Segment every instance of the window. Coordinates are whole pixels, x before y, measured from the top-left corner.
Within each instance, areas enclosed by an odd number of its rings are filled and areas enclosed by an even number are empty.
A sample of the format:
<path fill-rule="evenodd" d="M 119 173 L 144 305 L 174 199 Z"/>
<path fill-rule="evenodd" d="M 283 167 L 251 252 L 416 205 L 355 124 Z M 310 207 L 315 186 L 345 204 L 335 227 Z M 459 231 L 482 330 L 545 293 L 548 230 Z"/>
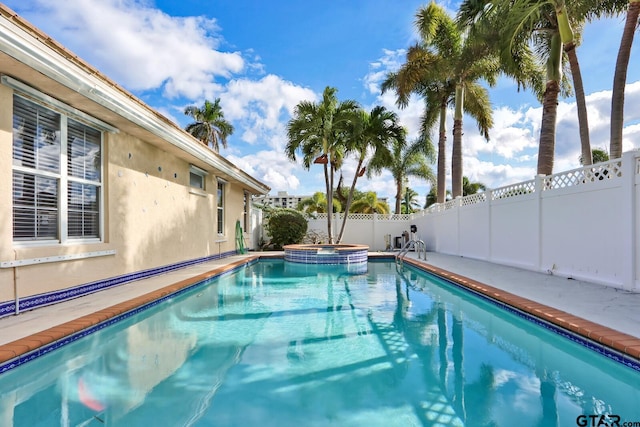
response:
<path fill-rule="evenodd" d="M 220 235 L 224 235 L 224 219 L 225 189 L 225 185 L 224 181 L 218 180 L 217 189 L 217 233 Z"/>
<path fill-rule="evenodd" d="M 14 94 L 13 123 L 13 241 L 41 241 L 54 240 L 62 242 L 72 239 L 99 239 L 101 235 L 100 223 L 102 178 L 101 158 L 102 132 L 91 127 L 65 114 L 53 110 Z"/>
<path fill-rule="evenodd" d="M 207 173 L 206 171 L 195 166 L 191 164 L 190 169 L 190 187 L 198 189 L 205 190 L 205 180 Z"/>
<path fill-rule="evenodd" d="M 250 211 L 251 201 L 251 197 L 250 193 L 244 192 L 243 207 L 243 231 L 246 232 L 249 228 Z"/>

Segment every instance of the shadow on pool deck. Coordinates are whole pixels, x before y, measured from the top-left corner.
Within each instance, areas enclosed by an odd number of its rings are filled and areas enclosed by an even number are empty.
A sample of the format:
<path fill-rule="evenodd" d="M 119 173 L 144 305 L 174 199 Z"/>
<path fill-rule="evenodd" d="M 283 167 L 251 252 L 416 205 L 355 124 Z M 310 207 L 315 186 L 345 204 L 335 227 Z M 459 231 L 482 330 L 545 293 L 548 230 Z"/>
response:
<path fill-rule="evenodd" d="M 596 284 L 563 278 L 451 255 L 427 253 L 427 261 L 418 260 L 414 253 L 409 253 L 405 262 L 422 267 L 472 290 L 483 294 L 633 357 L 640 360 L 640 293 L 632 293 Z M 195 283 L 237 267 L 256 258 L 283 256 L 281 252 L 257 252 L 203 263 L 150 278 L 140 280 L 69 301 L 0 319 L 0 363 L 6 362 L 70 335 Z M 393 253 L 370 252 L 370 257 L 393 257 Z"/>

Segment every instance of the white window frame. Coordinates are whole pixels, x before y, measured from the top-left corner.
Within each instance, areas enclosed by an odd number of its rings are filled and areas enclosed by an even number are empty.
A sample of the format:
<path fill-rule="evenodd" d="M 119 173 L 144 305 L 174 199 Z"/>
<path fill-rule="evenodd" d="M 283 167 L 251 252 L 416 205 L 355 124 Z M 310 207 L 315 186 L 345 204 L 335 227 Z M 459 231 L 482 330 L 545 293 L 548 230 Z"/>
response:
<path fill-rule="evenodd" d="M 219 236 L 225 236 L 226 226 L 226 194 L 228 182 L 225 180 L 217 177 L 216 202 L 216 231 Z"/>
<path fill-rule="evenodd" d="M 190 193 L 198 195 L 206 195 L 206 177 L 208 176 L 208 172 L 194 165 L 190 165 L 189 172 L 189 179 Z M 201 178 L 201 186 L 193 185 L 192 180 L 192 175 Z"/>
<path fill-rule="evenodd" d="M 0 80 L 2 84 L 11 87 L 14 91 L 12 102 L 18 97 L 35 104 L 42 108 L 53 111 L 60 114 L 60 166 L 58 172 L 50 172 L 18 165 L 12 164 L 12 172 L 17 172 L 34 176 L 42 176 L 57 180 L 58 193 L 57 198 L 57 206 L 58 214 L 57 223 L 58 235 L 56 239 L 13 239 L 13 245 L 17 247 L 26 246 L 43 246 L 76 243 L 104 243 L 104 183 L 105 179 L 104 168 L 104 140 L 106 132 L 118 132 L 115 128 L 103 122 L 77 110 L 12 78 L 3 75 Z M 68 175 L 67 155 L 68 143 L 68 118 L 73 120 L 100 132 L 99 150 L 100 149 L 99 181 L 92 181 Z M 69 183 L 89 184 L 97 187 L 98 195 L 97 199 L 98 207 L 98 237 L 69 237 L 68 232 L 68 218 L 69 212 L 68 205 Z"/>
<path fill-rule="evenodd" d="M 243 232 L 246 233 L 248 232 L 250 225 L 250 215 L 252 203 L 251 193 L 244 191 L 243 196 Z"/>

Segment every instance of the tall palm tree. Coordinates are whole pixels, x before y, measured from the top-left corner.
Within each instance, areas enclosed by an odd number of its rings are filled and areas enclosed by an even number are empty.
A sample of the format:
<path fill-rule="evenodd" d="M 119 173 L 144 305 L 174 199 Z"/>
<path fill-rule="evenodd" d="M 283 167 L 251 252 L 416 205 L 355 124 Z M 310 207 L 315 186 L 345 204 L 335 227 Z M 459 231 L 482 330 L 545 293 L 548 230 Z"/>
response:
<path fill-rule="evenodd" d="M 356 113 L 360 108 L 357 102 L 352 100 L 338 101 L 336 94 L 337 89 L 328 86 L 324 89 L 322 100 L 318 103 L 302 101 L 295 108 L 293 116 L 287 124 L 288 141 L 285 151 L 290 160 L 296 161 L 296 153 L 301 151 L 303 167 L 308 170 L 313 163 L 322 164 L 324 172 L 327 206 L 327 212 L 333 212 L 333 204 L 334 172 L 341 167 L 346 149 L 346 139 L 349 134 Z M 333 243 L 332 216 L 328 214 L 327 223 L 327 231 L 329 243 Z"/>
<path fill-rule="evenodd" d="M 392 144 L 389 158 L 382 161 L 378 159 L 372 159 L 369 165 L 372 173 L 379 173 L 382 169 L 386 169 L 390 171 L 394 179 L 396 186 L 396 195 L 395 214 L 401 213 L 401 205 L 403 190 L 403 185 L 406 179 L 411 176 L 425 180 L 435 186 L 436 178 L 429 164 L 433 162 L 435 155 L 433 145 L 429 139 L 418 139 L 408 146 L 394 140 Z"/>
<path fill-rule="evenodd" d="M 232 125 L 224 119 L 224 114 L 220 105 L 220 98 L 217 98 L 213 103 L 205 99 L 204 105 L 200 108 L 193 106 L 185 107 L 184 114 L 191 117 L 196 121 L 187 125 L 185 130 L 199 140 L 205 145 L 218 152 L 220 143 L 225 148 L 227 148 L 227 137 L 233 133 L 234 129 Z"/>
<path fill-rule="evenodd" d="M 418 193 L 414 190 L 409 187 L 405 187 L 404 192 L 401 203 L 401 213 L 409 214 L 413 212 L 421 206 L 417 200 Z"/>
<path fill-rule="evenodd" d="M 590 139 L 589 132 L 588 118 L 584 88 L 581 71 L 576 50 L 578 44 L 578 40 L 572 27 L 571 23 L 567 20 L 563 27 L 567 30 L 563 38 L 563 49 L 568 59 L 570 69 L 573 83 L 573 88 L 575 93 L 581 149 L 581 155 L 586 163 L 584 164 L 592 164 Z M 568 17 L 561 12 L 566 12 L 566 8 L 558 7 L 557 12 L 559 21 L 564 21 Z M 578 16 L 572 13 L 573 20 L 580 30 L 580 33 L 584 23 L 584 19 L 577 20 Z"/>
<path fill-rule="evenodd" d="M 382 92 L 392 89 L 396 92 L 397 98 L 396 104 L 401 108 L 407 107 L 409 101 L 410 93 L 415 92 L 424 98 L 425 110 L 422 120 L 421 129 L 423 137 L 427 137 L 435 123 L 439 121 L 438 134 L 437 167 L 437 200 L 439 204 L 445 201 L 446 185 L 446 119 L 448 106 L 453 103 L 453 96 L 455 92 L 455 86 L 452 81 L 440 79 L 425 71 L 438 69 L 438 63 L 445 60 L 441 57 L 433 54 L 417 45 L 410 48 L 407 55 L 407 61 L 398 72 L 389 73 L 382 85 Z"/>
<path fill-rule="evenodd" d="M 437 203 L 436 187 L 432 186 L 426 196 L 424 208 L 425 209 L 434 204 Z M 449 191 L 447 191 L 446 198 L 446 200 L 448 200 L 452 197 Z"/>
<path fill-rule="evenodd" d="M 622 137 L 624 117 L 624 94 L 626 82 L 628 65 L 635 32 L 638 27 L 638 22 L 640 11 L 640 0 L 629 0 L 625 24 L 618 53 L 614 75 L 611 110 L 610 152 L 611 158 L 618 158 L 622 156 Z"/>
<path fill-rule="evenodd" d="M 320 192 L 315 192 L 312 197 L 303 199 L 299 202 L 297 206 L 297 210 L 307 213 L 327 213 L 328 205 L 326 197 L 324 193 Z M 342 210 L 342 206 L 338 200 L 334 198 L 332 206 L 334 212 L 339 212 Z"/>
<path fill-rule="evenodd" d="M 398 115 L 381 106 L 376 106 L 369 113 L 362 109 L 355 116 L 347 140 L 347 154 L 354 153 L 357 158 L 357 166 L 347 198 L 344 211 L 349 212 L 358 178 L 364 175 L 366 171 L 365 162 L 367 158 L 374 159 L 378 162 L 384 162 L 391 158 L 390 146 L 393 140 L 402 146 L 405 142 L 405 129 L 400 125 Z M 344 234 L 348 216 L 344 214 L 339 234 L 335 242 L 340 243 Z M 367 176 L 371 178 L 371 168 Z"/>
<path fill-rule="evenodd" d="M 387 214 L 390 212 L 390 208 L 386 202 L 379 200 L 376 193 L 371 191 L 365 193 L 362 197 L 354 201 L 351 206 L 350 212 L 354 213 L 358 213 L 373 214 L 371 213 Z"/>
<path fill-rule="evenodd" d="M 568 5 L 564 0 L 465 0 L 460 8 L 458 19 L 463 25 L 476 25 L 474 23 L 490 20 L 495 24 L 500 23 L 499 41 L 502 61 L 508 65 L 507 69 L 514 69 L 515 59 L 532 57 L 531 46 L 536 49 L 536 56 L 542 59 L 546 68 L 546 81 L 542 97 L 543 109 L 539 145 L 537 173 L 547 175 L 553 173 L 558 98 L 561 94 L 565 96 L 570 93 L 570 87 L 563 70 L 564 53 L 568 56 L 576 91 L 581 139 L 581 150 L 586 161 L 590 161 L 591 155 L 585 104 L 580 70 L 575 50 L 576 38 L 572 23 L 580 26 L 587 17 L 589 8 L 585 7 L 585 2 L 571 2 L 571 14 Z"/>
<path fill-rule="evenodd" d="M 486 187 L 484 183 L 478 182 L 470 182 L 470 181 L 466 176 L 464 177 L 463 178 L 463 195 L 465 196 L 475 194 L 476 194 L 481 191 L 479 190 L 485 191 Z"/>
<path fill-rule="evenodd" d="M 452 165 L 452 189 L 454 197 L 462 195 L 462 132 L 463 116 L 465 112 L 475 118 L 482 135 L 488 140 L 489 136 L 488 132 L 493 124 L 492 113 L 487 90 L 477 82 L 482 78 L 493 86 L 499 67 L 497 57 L 487 48 L 485 43 L 475 43 L 473 39 L 465 38 L 463 33 L 443 7 L 432 2 L 427 6 L 420 8 L 416 15 L 416 26 L 421 37 L 421 42 L 409 50 L 406 64 L 395 74 L 389 76 L 383 85 L 383 89 L 395 88 L 399 103 L 407 99 L 411 92 L 423 95 L 427 104 L 423 126 L 429 128 L 434 124 L 438 113 L 440 117 L 439 161 L 438 172 L 439 182 L 438 199 L 444 199 L 444 161 L 440 162 L 444 157 L 444 134 L 446 115 L 446 107 L 453 97 L 454 111 Z"/>
<path fill-rule="evenodd" d="M 462 141 L 463 113 L 466 112 L 474 118 L 482 135 L 489 140 L 489 129 L 493 126 L 492 111 L 487 90 L 477 82 L 482 78 L 493 86 L 500 64 L 485 43 L 475 43 L 476 39 L 467 38 L 442 6 L 438 6 L 434 1 L 427 6 L 420 9 L 417 14 L 416 25 L 424 43 L 437 48 L 446 55 L 449 62 L 450 78 L 455 83 L 452 164 L 452 193 L 454 198 L 462 195 L 462 179 L 463 175 L 462 152 Z"/>

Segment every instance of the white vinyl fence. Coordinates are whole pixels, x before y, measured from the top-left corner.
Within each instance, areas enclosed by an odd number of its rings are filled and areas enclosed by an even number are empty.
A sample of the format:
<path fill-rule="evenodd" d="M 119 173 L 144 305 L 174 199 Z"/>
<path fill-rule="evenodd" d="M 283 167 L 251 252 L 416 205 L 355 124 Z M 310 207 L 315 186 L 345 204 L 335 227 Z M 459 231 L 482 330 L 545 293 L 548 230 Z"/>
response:
<path fill-rule="evenodd" d="M 401 236 L 403 232 L 408 230 L 409 225 L 410 215 L 399 215 L 391 214 L 387 215 L 373 214 L 349 214 L 347 220 L 344 235 L 341 241 L 343 243 L 361 244 L 368 245 L 371 251 L 381 251 L 386 250 L 389 246 L 394 247 L 394 241 L 395 237 Z M 327 235 L 327 214 L 317 214 L 315 219 L 309 219 L 308 228 L 311 232 L 315 232 L 319 235 L 323 237 Z M 341 227 L 344 213 L 333 214 L 333 231 L 334 237 L 338 235 Z"/>
<path fill-rule="evenodd" d="M 624 154 L 622 158 L 586 167 L 563 172 L 461 198 L 432 206 L 426 210 L 410 215 L 349 215 L 342 243 L 366 244 L 373 250 L 384 250 L 413 225 L 417 226 L 416 237 L 425 241 L 427 250 L 446 254 L 457 255 L 572 278 L 584 280 L 633 291 L 640 291 L 639 277 L 640 207 L 640 152 L 632 151 Z M 327 227 L 326 214 L 309 221 L 309 229 L 326 233 Z M 334 214 L 334 237 L 339 231 L 342 214 Z"/>

